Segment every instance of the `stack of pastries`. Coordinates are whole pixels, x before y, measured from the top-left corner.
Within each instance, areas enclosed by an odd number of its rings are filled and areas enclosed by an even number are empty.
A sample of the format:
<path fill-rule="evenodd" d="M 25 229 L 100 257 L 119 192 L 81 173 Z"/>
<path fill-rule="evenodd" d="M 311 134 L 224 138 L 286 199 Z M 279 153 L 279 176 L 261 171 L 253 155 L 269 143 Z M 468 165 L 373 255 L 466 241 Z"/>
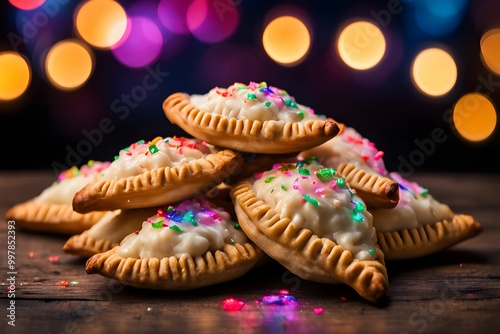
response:
<path fill-rule="evenodd" d="M 377 302 L 387 294 L 388 278 L 385 261 L 410 259 L 433 254 L 479 234 L 482 226 L 468 215 L 455 212 L 432 196 L 427 189 L 385 168 L 382 151 L 352 128 L 299 103 L 284 90 L 264 83 L 251 82 L 247 84 L 236 83 L 226 88 L 215 87 L 205 94 L 173 93 L 164 100 L 162 108 L 168 120 L 189 134 L 189 138 L 172 134 L 133 142 L 129 147 L 122 149 L 112 162 L 92 162 L 80 168 L 72 167 L 73 174 L 87 174 L 92 167 L 99 170 L 71 188 L 59 180 L 37 198 L 13 207 L 7 214 L 7 218 L 21 220 L 26 230 L 63 233 L 70 236 L 63 248 L 65 252 L 88 258 L 85 269 L 89 274 L 99 274 L 139 288 L 171 290 L 187 290 L 220 283 L 239 277 L 269 259 L 273 259 L 302 279 L 323 283 L 348 285 L 368 301 Z M 72 199 L 71 203 L 42 204 L 41 199 L 48 190 Z M 63 224 L 46 223 L 57 216 L 63 205 L 70 213 Z M 45 205 L 43 222 L 37 215 L 28 215 L 34 206 Z M 79 222 L 91 214 L 86 224 Z"/>

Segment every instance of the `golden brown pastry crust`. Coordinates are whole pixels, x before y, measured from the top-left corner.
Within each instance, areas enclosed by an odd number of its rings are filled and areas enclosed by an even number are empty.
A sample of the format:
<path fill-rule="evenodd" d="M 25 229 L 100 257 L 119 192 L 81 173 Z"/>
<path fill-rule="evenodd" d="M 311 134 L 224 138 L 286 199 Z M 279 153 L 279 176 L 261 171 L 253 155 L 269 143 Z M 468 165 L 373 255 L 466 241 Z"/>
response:
<path fill-rule="evenodd" d="M 470 215 L 456 214 L 451 221 L 447 220 L 425 225 L 414 229 L 381 233 L 377 233 L 378 243 L 385 255 L 385 260 L 396 260 L 411 259 L 428 255 L 442 251 L 458 243 L 471 238 L 479 234 L 482 230 L 482 226 Z"/>
<path fill-rule="evenodd" d="M 104 238 L 98 239 L 93 238 L 89 236 L 89 229 L 79 234 L 71 236 L 65 243 L 63 247 L 63 251 L 67 253 L 88 258 L 95 254 L 105 252 L 119 245 L 119 242 L 115 242 Z"/>
<path fill-rule="evenodd" d="M 134 258 L 123 258 L 118 253 L 120 245 L 104 253 L 97 253 L 87 260 L 85 269 L 88 274 L 99 274 L 105 277 L 115 279 L 134 287 L 163 290 L 188 290 L 225 282 L 235 279 L 243 275 L 257 264 L 263 255 L 262 251 L 250 243 L 232 245 L 226 244 L 223 249 L 213 252 L 208 251 L 202 256 L 194 257 L 188 256 L 161 258 L 144 258 L 140 259 Z"/>
<path fill-rule="evenodd" d="M 158 168 L 138 175 L 111 181 L 107 180 L 99 180 L 88 184 L 74 195 L 73 202 L 73 209 L 78 212 L 83 213 L 94 211 L 137 208 L 159 206 L 175 202 L 199 194 L 203 194 L 222 182 L 226 181 L 231 175 L 241 167 L 243 160 L 239 153 L 227 149 L 208 155 L 202 159 L 193 160 L 179 166 Z"/>
<path fill-rule="evenodd" d="M 196 138 L 203 140 L 211 144 L 232 149 L 243 152 L 282 154 L 297 152 L 308 149 L 323 143 L 337 135 L 339 128 L 336 122 L 329 118 L 322 120 L 314 120 L 299 122 L 267 121 L 263 122 L 246 119 L 229 118 L 207 111 L 201 110 L 190 104 L 190 97 L 187 93 L 178 92 L 167 97 L 163 103 L 163 109 L 168 119 Z"/>
<path fill-rule="evenodd" d="M 397 182 L 386 177 L 379 175 L 373 174 L 361 169 L 350 163 L 341 163 L 336 171 L 342 175 L 349 184 L 349 186 L 356 190 L 356 194 L 362 198 L 368 208 L 393 208 L 398 204 L 399 198 L 399 186 Z"/>
<path fill-rule="evenodd" d="M 38 203 L 33 200 L 28 201 L 15 205 L 8 210 L 5 216 L 6 220 L 15 220 L 18 227 L 27 231 L 36 232 L 42 232 L 66 235 L 71 235 L 80 233 L 92 227 L 105 213 L 101 211 L 94 211 L 83 214 L 75 212 L 71 205 L 52 204 L 44 203 Z"/>
<path fill-rule="evenodd" d="M 386 294 L 388 287 L 388 279 L 382 252 L 379 248 L 375 249 L 378 260 L 362 261 L 354 258 L 351 252 L 338 245 L 328 238 L 320 238 L 312 233 L 309 229 L 297 229 L 290 219 L 281 217 L 272 207 L 256 196 L 249 181 L 241 181 L 233 187 L 231 192 L 240 226 L 250 239 L 268 255 L 276 260 L 290 271 L 303 279 L 332 284 L 343 283 L 352 287 L 364 298 L 375 303 Z"/>

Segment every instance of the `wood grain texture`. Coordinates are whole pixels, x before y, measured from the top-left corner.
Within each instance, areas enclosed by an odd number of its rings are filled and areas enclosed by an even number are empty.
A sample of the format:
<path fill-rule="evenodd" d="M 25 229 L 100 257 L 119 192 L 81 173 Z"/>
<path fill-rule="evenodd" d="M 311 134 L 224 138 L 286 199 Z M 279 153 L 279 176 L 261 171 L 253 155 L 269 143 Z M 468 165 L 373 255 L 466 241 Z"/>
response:
<path fill-rule="evenodd" d="M 428 188 L 435 198 L 450 205 L 454 211 L 471 215 L 482 224 L 484 231 L 479 235 L 440 253 L 413 260 L 387 262 L 389 285 L 387 298 L 379 305 L 367 302 L 348 286 L 316 283 L 300 279 L 273 261 L 264 264 L 238 279 L 225 283 L 190 291 L 161 291 L 136 289 L 98 275 L 88 275 L 85 271 L 85 259 L 62 252 L 62 248 L 67 239 L 63 236 L 26 232 L 16 228 L 16 327 L 8 326 L 7 309 L 9 304 L 7 274 L 7 224 L 4 219 L 0 225 L 0 270 L 2 278 L 0 293 L 0 333 L 192 333 L 446 333 L 493 333 L 500 325 L 500 200 L 498 194 L 500 175 L 460 174 L 416 174 L 410 178 Z M 4 216 L 8 208 L 17 203 L 29 199 L 51 184 L 55 177 L 52 172 L 1 172 L 0 177 L 0 213 Z M 274 307 L 254 303 L 264 295 L 277 293 L 286 288 L 300 303 L 296 308 Z M 227 297 L 235 297 L 247 302 L 241 311 L 233 312 L 223 311 L 222 302 Z M 318 306 L 325 311 L 318 315 L 312 311 Z M 60 280 L 79 283 L 60 286 Z M 59 256 L 58 261 L 49 262 L 49 257 Z"/>

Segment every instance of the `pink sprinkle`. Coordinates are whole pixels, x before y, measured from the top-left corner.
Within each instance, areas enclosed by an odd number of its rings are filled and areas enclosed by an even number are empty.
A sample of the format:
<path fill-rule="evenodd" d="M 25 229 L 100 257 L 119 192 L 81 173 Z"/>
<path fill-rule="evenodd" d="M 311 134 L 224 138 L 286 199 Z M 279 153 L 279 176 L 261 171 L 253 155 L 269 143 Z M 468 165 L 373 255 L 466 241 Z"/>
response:
<path fill-rule="evenodd" d="M 34 258 L 34 252 L 30 251 L 28 255 L 29 257 L 30 258 Z"/>
<path fill-rule="evenodd" d="M 55 255 L 57 256 L 49 256 L 48 258 L 49 262 L 58 262 L 59 260 L 59 256 Z"/>
<path fill-rule="evenodd" d="M 313 309 L 313 312 L 318 315 L 323 313 L 324 311 L 325 310 L 321 307 L 317 307 Z"/>
<path fill-rule="evenodd" d="M 475 295 L 472 293 L 468 293 L 467 296 L 470 297 Z"/>
<path fill-rule="evenodd" d="M 346 297 L 342 296 L 339 298 L 343 301 L 346 301 L 348 299 Z"/>
<path fill-rule="evenodd" d="M 460 262 L 460 268 L 464 267 L 463 266 L 462 262 L 461 264 Z"/>
<path fill-rule="evenodd" d="M 384 152 L 383 151 L 379 151 L 375 154 L 374 159 L 376 161 L 380 159 L 384 156 Z"/>
<path fill-rule="evenodd" d="M 223 300 L 223 309 L 227 311 L 238 311 L 242 309 L 242 308 L 245 304 L 245 302 L 235 298 L 229 297 Z"/>
<path fill-rule="evenodd" d="M 285 289 L 283 289 L 278 292 L 281 294 L 289 294 L 289 291 Z"/>

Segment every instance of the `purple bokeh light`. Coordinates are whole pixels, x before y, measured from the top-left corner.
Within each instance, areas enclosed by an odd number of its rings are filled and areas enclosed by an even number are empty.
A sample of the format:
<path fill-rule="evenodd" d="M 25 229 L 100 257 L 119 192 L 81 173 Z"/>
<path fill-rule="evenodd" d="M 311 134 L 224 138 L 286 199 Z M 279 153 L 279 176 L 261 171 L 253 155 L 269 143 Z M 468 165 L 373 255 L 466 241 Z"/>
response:
<path fill-rule="evenodd" d="M 117 47 L 112 49 L 112 52 L 116 59 L 126 66 L 134 68 L 141 68 L 149 65 L 158 59 L 163 45 L 163 37 L 156 23 L 152 20 L 146 17 L 140 16 L 130 16 L 126 32 L 122 40 L 119 42 Z"/>
<path fill-rule="evenodd" d="M 170 31 L 177 34 L 189 34 L 189 30 L 186 18 L 188 9 L 192 1 L 184 0 L 185 1 L 171 0 L 161 0 L 158 4 L 157 10 L 157 14 L 160 21 L 162 25 Z"/>
<path fill-rule="evenodd" d="M 190 5 L 187 12 L 187 26 L 194 37 L 205 43 L 216 43 L 224 40 L 231 36 L 235 31 L 238 25 L 239 19 L 239 15 L 238 8 L 231 2 L 210 2 L 210 6 L 206 0 L 195 0 Z"/>

